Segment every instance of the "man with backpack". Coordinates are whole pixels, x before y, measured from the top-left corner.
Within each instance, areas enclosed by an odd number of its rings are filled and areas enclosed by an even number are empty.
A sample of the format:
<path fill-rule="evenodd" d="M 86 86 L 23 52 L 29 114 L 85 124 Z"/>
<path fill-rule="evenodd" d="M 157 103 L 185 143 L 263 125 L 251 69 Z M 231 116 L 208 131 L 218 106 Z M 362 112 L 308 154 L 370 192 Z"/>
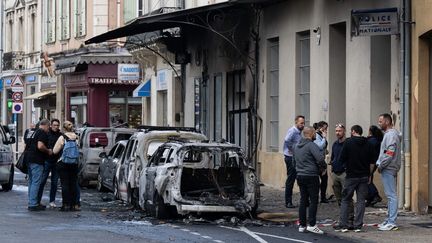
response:
<path fill-rule="evenodd" d="M 63 126 L 64 128 L 64 135 L 60 136 L 55 145 L 53 150 L 54 154 L 60 154 L 60 159 L 57 165 L 62 187 L 62 204 L 61 211 L 80 211 L 77 193 L 78 193 L 77 186 L 78 164 L 79 155 L 79 151 L 77 142 L 78 138 L 73 129 L 73 124 L 69 121 L 65 121 Z"/>

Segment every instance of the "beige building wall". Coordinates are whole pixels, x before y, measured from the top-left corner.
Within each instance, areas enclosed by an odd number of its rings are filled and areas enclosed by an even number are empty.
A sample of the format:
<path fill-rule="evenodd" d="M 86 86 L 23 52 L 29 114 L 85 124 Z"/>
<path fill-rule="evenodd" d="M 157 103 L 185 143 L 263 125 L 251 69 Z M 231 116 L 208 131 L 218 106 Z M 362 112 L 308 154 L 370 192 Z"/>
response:
<path fill-rule="evenodd" d="M 395 37 L 350 37 L 350 15 L 352 9 L 370 9 L 392 7 L 399 7 L 399 1 L 326 1 L 310 0 L 306 1 L 289 1 L 270 7 L 263 12 L 261 31 L 260 61 L 259 114 L 263 119 L 263 130 L 258 159 L 262 183 L 279 188 L 284 187 L 286 178 L 286 168 L 283 158 L 283 142 L 286 132 L 294 123 L 294 118 L 299 113 L 297 94 L 299 75 L 297 57 L 299 50 L 297 46 L 297 33 L 310 30 L 310 117 L 311 123 L 323 120 L 329 122 L 329 149 L 335 140 L 334 133 L 334 126 L 336 122 L 344 122 L 348 128 L 355 124 L 362 125 L 366 137 L 368 126 L 377 124 L 377 114 L 388 112 L 399 114 L 399 101 L 392 98 L 399 95 L 398 85 L 399 81 L 399 39 Z M 267 40 L 279 37 L 279 152 L 268 152 L 268 132 L 265 128 L 268 124 L 267 84 L 268 80 L 267 61 Z M 345 48 L 345 57 L 332 53 L 338 46 L 330 48 L 330 40 L 335 25 L 345 23 L 345 42 L 341 44 L 340 48 Z M 338 93 L 330 92 L 330 87 L 338 87 L 334 82 L 335 77 L 341 80 L 345 86 L 343 97 L 345 102 L 333 102 Z M 381 47 L 385 47 L 385 54 L 379 55 L 372 51 Z M 371 91 L 378 88 L 385 94 Z M 340 70 L 336 75 L 329 70 Z M 383 60 L 386 64 L 382 64 L 376 60 Z M 313 32 L 319 27 L 321 32 Z M 382 186 L 378 178 L 377 185 Z M 339 67 L 342 59 L 344 64 Z M 339 69 L 345 69 L 344 73 Z M 332 193 L 330 188 L 328 194 Z"/>
<path fill-rule="evenodd" d="M 430 94 L 431 88 L 430 84 L 431 76 L 431 61 L 432 19 L 431 13 L 432 11 L 432 2 L 412 0 L 412 20 L 416 22 L 412 25 L 412 76 L 411 115 L 411 174 L 411 200 L 412 210 L 422 212 L 428 212 L 428 208 L 432 207 L 432 189 L 431 184 L 432 180 L 431 151 L 431 129 Z"/>

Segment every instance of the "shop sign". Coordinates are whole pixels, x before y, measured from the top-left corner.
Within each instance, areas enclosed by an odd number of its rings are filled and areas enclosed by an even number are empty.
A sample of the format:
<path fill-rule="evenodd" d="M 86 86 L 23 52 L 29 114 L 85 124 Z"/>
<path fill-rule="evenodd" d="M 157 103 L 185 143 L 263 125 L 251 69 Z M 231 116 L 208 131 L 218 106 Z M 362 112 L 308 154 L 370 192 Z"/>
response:
<path fill-rule="evenodd" d="M 139 85 L 141 81 L 137 80 L 119 80 L 116 78 L 102 78 L 92 77 L 90 78 L 89 79 L 89 84 L 111 84 L 130 85 Z"/>
<path fill-rule="evenodd" d="M 158 91 L 161 90 L 167 90 L 168 88 L 168 82 L 171 82 L 172 78 L 172 76 L 171 71 L 167 69 L 162 69 L 164 70 L 159 70 L 157 73 L 157 77 L 156 88 Z"/>
<path fill-rule="evenodd" d="M 351 36 L 364 36 L 387 35 L 399 34 L 398 21 L 398 12 L 397 8 L 388 8 L 384 9 L 357 10 L 351 10 Z"/>
<path fill-rule="evenodd" d="M 139 64 L 118 64 L 118 80 L 123 81 L 140 80 L 140 69 Z"/>

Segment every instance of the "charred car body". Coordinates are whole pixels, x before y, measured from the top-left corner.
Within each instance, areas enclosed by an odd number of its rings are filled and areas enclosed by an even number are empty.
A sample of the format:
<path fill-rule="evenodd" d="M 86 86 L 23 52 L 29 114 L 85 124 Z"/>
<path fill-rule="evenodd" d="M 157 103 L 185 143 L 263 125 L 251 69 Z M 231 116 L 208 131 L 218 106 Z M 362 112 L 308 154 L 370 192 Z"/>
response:
<path fill-rule="evenodd" d="M 160 127 L 147 126 L 140 130 L 142 131 L 136 133 L 129 139 L 120 161 L 116 174 L 118 180 L 114 181 L 114 193 L 116 197 L 137 206 L 139 198 L 138 197 L 139 185 L 142 168 L 146 167 L 149 160 L 158 147 L 171 139 L 185 139 L 193 141 L 202 141 L 208 138 L 204 135 L 197 132 L 192 128 Z"/>
<path fill-rule="evenodd" d="M 128 140 L 122 140 L 117 142 L 107 155 L 105 151 L 99 154 L 100 158 L 102 159 L 99 166 L 98 178 L 97 183 L 97 190 L 100 191 L 106 191 L 104 190 L 114 191 L 114 183 L 117 179 L 115 178 L 117 169 L 120 163 L 121 156 L 122 156 L 127 144 Z"/>
<path fill-rule="evenodd" d="M 223 143 L 194 143 L 178 142 L 169 142 L 161 145 L 152 157 L 147 166 L 143 170 L 140 178 L 139 191 L 140 206 L 148 211 L 156 217 L 161 218 L 169 217 L 172 212 L 176 212 L 180 214 L 186 214 L 192 212 L 216 212 L 255 213 L 258 206 L 260 192 L 258 180 L 253 169 L 245 158 L 242 148 L 235 145 Z"/>

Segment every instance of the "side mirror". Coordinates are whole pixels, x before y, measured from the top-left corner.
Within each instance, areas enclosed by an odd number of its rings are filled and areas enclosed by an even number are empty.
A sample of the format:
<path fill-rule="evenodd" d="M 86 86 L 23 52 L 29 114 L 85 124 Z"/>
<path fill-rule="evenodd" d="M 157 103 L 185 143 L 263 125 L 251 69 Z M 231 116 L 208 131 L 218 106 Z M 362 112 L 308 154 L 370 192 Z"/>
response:
<path fill-rule="evenodd" d="M 101 152 L 99 155 L 100 159 L 101 157 L 102 159 L 107 157 L 107 156 L 106 152 Z"/>

